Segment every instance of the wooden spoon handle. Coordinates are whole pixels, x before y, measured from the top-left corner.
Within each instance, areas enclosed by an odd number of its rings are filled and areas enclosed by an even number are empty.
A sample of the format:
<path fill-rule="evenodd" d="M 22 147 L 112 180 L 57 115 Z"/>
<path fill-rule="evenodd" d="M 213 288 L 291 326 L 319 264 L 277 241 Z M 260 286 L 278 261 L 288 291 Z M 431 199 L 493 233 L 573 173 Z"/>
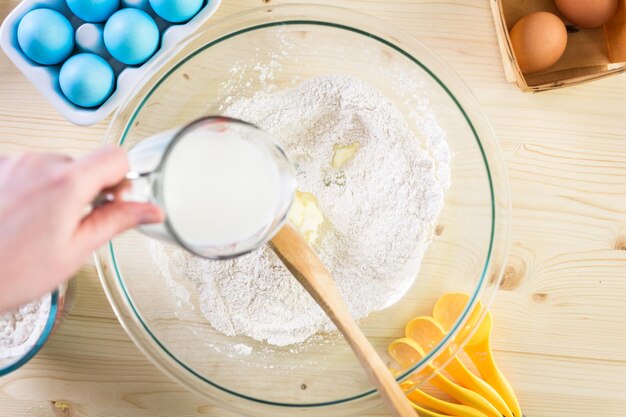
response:
<path fill-rule="evenodd" d="M 332 276 L 319 259 L 317 255 L 298 231 L 291 224 L 287 224 L 271 239 L 270 246 L 293 275 L 321 307 L 341 332 L 374 383 L 394 417 L 415 417 L 416 413 L 397 382 L 391 374 L 383 361 L 353 319 L 336 287 Z"/>

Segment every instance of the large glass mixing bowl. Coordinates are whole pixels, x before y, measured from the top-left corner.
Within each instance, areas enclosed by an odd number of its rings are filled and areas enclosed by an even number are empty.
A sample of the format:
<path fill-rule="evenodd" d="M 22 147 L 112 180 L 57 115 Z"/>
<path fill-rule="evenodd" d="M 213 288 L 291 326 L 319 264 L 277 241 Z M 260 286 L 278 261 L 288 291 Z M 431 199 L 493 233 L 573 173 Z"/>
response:
<path fill-rule="evenodd" d="M 414 316 L 430 314 L 437 298 L 447 292 L 467 292 L 471 299 L 450 333 L 419 364 L 397 376 L 400 381 L 414 371 L 419 371 L 422 382 L 443 365 L 436 357 L 447 348 L 458 352 L 475 326 L 468 313 L 478 305 L 489 306 L 501 278 L 508 241 L 508 186 L 496 139 L 480 107 L 464 83 L 424 45 L 390 26 L 365 15 L 338 8 L 303 5 L 292 5 L 264 8 L 238 14 L 220 22 L 211 22 L 153 65 L 152 70 L 114 116 L 104 142 L 128 148 L 147 137 L 209 114 L 219 114 L 225 104 L 240 96 L 250 96 L 262 89 L 287 87 L 318 75 L 339 74 L 359 79 L 379 89 L 408 119 L 417 106 L 428 104 L 446 135 L 451 152 L 451 184 L 419 274 L 407 294 L 397 303 L 360 321 L 363 331 L 384 359 L 392 363 L 386 352 L 388 343 L 403 335 L 403 326 Z M 347 344 L 335 334 L 321 334 L 298 346 L 276 347 L 244 337 L 228 337 L 211 327 L 200 311 L 197 295 L 190 289 L 188 298 L 180 299 L 171 286 L 188 288 L 185 278 L 174 273 L 168 282 L 150 253 L 151 240 L 136 232 L 129 232 L 113 240 L 95 255 L 101 280 L 117 317 L 138 347 L 163 371 L 188 388 L 224 406 L 249 415 L 292 415 L 296 411 L 314 415 L 353 415 L 381 402 Z"/>

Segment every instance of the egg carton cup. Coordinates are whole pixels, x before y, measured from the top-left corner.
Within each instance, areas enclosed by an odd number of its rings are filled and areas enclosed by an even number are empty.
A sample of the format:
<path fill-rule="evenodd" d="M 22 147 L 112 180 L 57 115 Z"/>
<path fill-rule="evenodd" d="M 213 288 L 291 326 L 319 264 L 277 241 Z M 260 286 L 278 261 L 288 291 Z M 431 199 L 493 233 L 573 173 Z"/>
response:
<path fill-rule="evenodd" d="M 173 24 L 160 18 L 150 9 L 145 11 L 155 19 L 161 36 L 160 47 L 149 60 L 138 66 L 127 66 L 112 58 L 108 53 L 102 56 L 112 67 L 116 76 L 115 90 L 109 98 L 98 107 L 86 108 L 75 105 L 66 98 L 60 89 L 58 80 L 61 64 L 52 66 L 42 66 L 29 59 L 22 51 L 17 40 L 17 28 L 20 21 L 23 16 L 34 9 L 45 8 L 56 10 L 65 16 L 70 22 L 75 30 L 84 22 L 72 13 L 68 7 L 65 0 L 24 0 L 8 15 L 0 28 L 0 46 L 9 58 L 54 107 L 69 121 L 78 125 L 92 125 L 106 118 L 128 95 L 136 86 L 140 79 L 153 70 L 154 64 L 163 56 L 173 49 L 185 38 L 202 26 L 216 11 L 222 0 L 208 0 L 197 14 L 188 22 L 181 24 Z"/>

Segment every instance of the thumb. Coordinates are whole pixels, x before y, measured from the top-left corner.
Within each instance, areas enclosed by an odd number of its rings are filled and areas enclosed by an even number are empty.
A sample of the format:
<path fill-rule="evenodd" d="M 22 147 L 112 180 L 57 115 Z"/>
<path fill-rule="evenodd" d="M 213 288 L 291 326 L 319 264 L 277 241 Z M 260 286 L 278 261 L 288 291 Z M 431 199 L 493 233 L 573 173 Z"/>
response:
<path fill-rule="evenodd" d="M 82 220 L 76 233 L 76 239 L 83 248 L 90 250 L 94 250 L 112 238 L 116 235 L 141 224 L 156 223 L 162 222 L 164 219 L 163 211 L 156 205 L 145 203 L 115 201 L 115 202 L 98 207 Z"/>

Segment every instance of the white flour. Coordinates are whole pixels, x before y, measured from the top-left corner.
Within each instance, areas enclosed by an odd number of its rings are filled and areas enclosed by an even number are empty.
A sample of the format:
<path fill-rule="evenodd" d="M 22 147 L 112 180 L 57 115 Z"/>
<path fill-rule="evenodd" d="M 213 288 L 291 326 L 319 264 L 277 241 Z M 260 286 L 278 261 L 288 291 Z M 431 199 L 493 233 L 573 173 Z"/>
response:
<path fill-rule="evenodd" d="M 444 136 L 426 107 L 413 115 L 421 135 L 415 135 L 397 108 L 377 90 L 357 80 L 338 76 L 329 76 L 309 80 L 294 88 L 272 93 L 263 92 L 231 103 L 224 114 L 254 123 L 274 136 L 284 147 L 297 165 L 298 189 L 316 195 L 328 225 L 314 247 L 330 271 L 353 316 L 358 319 L 397 302 L 409 288 L 417 275 L 423 255 L 430 242 L 434 223 L 443 204 L 444 191 L 449 182 L 449 153 Z M 279 346 L 301 342 L 316 333 L 334 328 L 322 311 L 291 275 L 267 246 L 247 255 L 230 261 L 209 261 L 196 258 L 181 251 L 170 257 L 167 269 L 186 277 L 198 291 L 201 311 L 213 327 L 228 335 L 244 335 Z M 331 167 L 334 145 L 347 146 L 356 143 L 360 144 L 354 156 L 338 169 Z M 157 242 L 152 254 L 156 261 L 163 263 L 165 252 Z"/>
<path fill-rule="evenodd" d="M 21 306 L 17 309 L 8 313 L 0 314 L 0 359 L 4 359 L 16 357 L 24 355 L 37 341 L 46 324 L 50 309 L 50 295 L 48 294 L 43 297 Z"/>

